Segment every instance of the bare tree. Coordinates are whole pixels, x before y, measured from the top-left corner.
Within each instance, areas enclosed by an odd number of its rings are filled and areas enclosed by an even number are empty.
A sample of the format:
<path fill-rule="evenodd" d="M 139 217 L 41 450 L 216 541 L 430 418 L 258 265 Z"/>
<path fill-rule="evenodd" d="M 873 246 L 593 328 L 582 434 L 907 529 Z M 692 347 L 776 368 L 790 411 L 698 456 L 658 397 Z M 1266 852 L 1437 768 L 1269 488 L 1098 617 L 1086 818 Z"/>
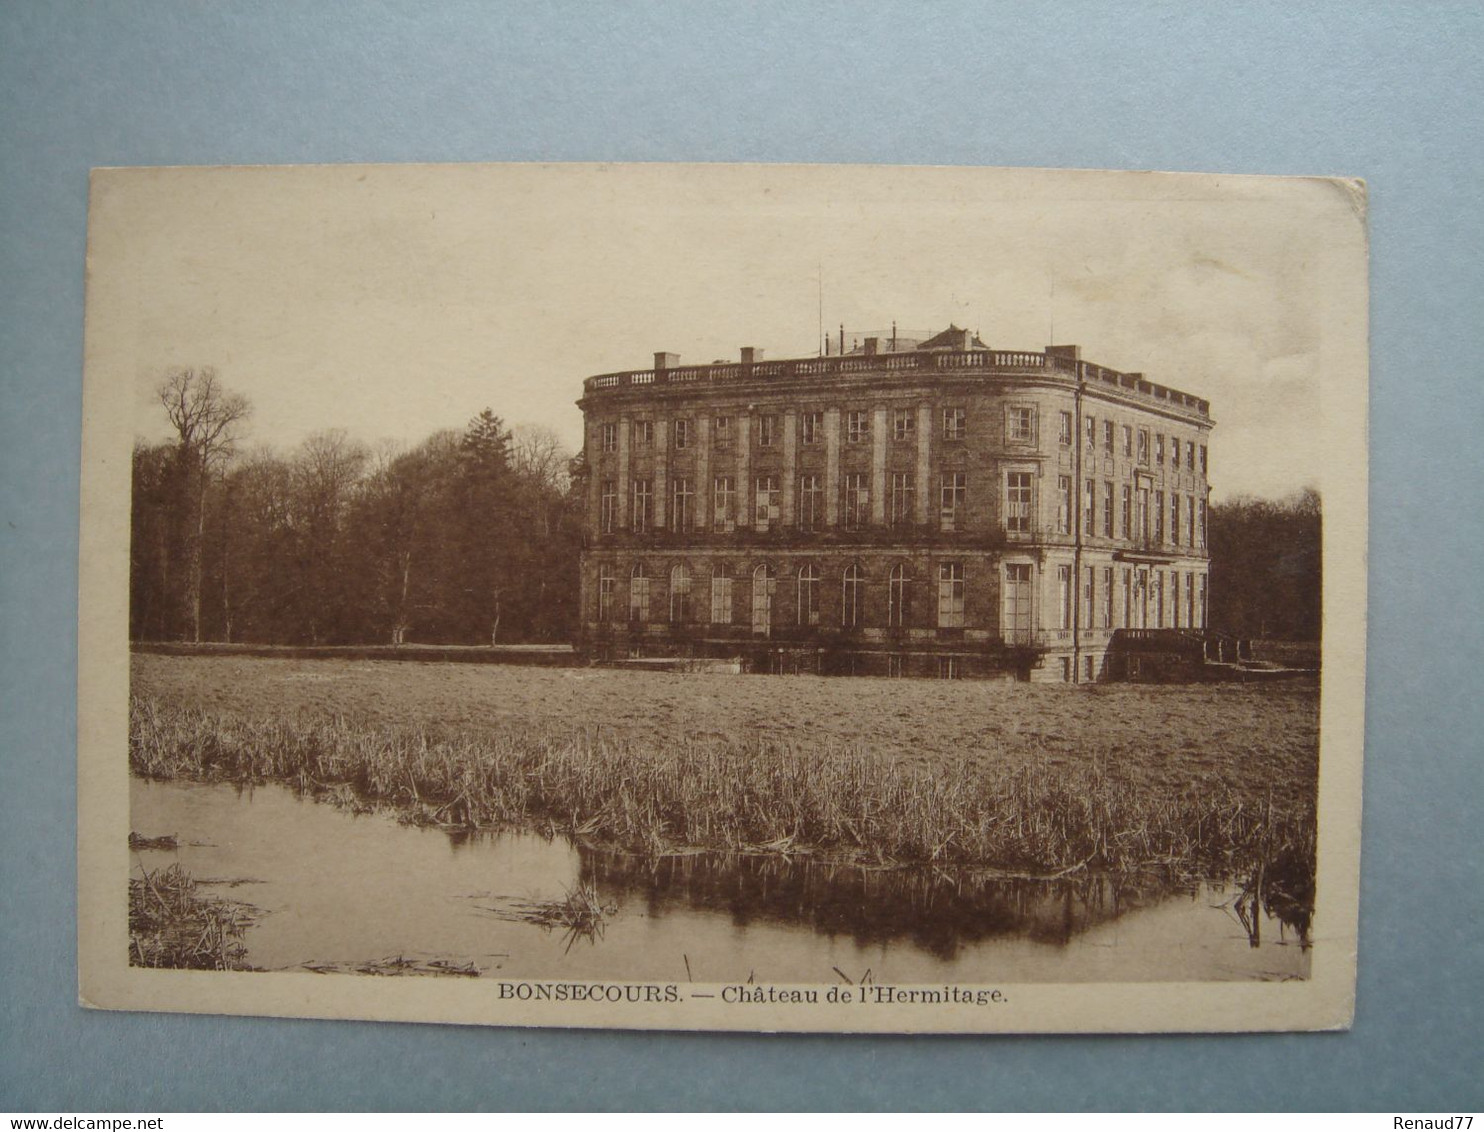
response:
<path fill-rule="evenodd" d="M 229 458 L 239 427 L 251 412 L 247 398 L 226 392 L 212 367 L 198 369 L 186 368 L 171 371 L 156 393 L 176 434 L 176 463 L 178 519 L 178 543 L 183 564 L 184 585 L 178 597 L 190 640 L 201 641 L 202 554 L 205 532 L 205 503 L 209 476 Z"/>
<path fill-rule="evenodd" d="M 554 429 L 544 425 L 522 424 L 512 430 L 512 463 L 517 472 L 527 477 L 535 484 L 556 494 L 561 494 L 566 490 L 571 457 Z"/>

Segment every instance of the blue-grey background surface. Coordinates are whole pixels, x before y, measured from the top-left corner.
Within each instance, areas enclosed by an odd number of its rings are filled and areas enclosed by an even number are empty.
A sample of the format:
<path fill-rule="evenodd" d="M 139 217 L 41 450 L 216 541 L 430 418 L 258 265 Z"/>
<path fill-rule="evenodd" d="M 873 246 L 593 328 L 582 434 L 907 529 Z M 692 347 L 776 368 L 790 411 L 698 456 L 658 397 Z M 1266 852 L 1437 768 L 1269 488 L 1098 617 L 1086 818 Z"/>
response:
<path fill-rule="evenodd" d="M 1372 4 L 899 4 L 139 3 L 74 5 L 12 0 L 0 7 L 0 378 L 1 735 L 0 1110 L 598 1107 L 1350 1108 L 1416 1110 L 1481 1107 L 1481 735 L 1481 435 L 1484 431 L 1484 176 L 1478 115 L 1484 103 L 1484 6 Z M 1350 1034 L 1118 1038 L 851 1038 L 579 1033 L 84 1012 L 74 1005 L 75 568 L 87 173 L 97 165 L 539 160 L 941 163 L 1353 175 L 1370 181 L 1373 303 L 1370 650 L 1359 1014 Z"/>

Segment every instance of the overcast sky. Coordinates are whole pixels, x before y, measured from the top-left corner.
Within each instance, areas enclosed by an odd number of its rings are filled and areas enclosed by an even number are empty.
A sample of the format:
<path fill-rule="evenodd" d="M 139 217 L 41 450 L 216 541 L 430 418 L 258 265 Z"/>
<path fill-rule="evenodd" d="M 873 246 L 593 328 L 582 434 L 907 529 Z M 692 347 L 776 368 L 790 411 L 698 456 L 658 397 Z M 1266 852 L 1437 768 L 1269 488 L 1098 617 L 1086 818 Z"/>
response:
<path fill-rule="evenodd" d="M 224 384 L 254 405 L 246 440 L 288 450 L 315 431 L 339 427 L 362 439 L 415 443 L 436 429 L 459 428 L 486 405 L 511 424 L 547 424 L 573 448 L 579 443 L 581 379 L 593 373 L 650 366 L 654 350 L 672 350 L 686 363 L 735 358 L 744 344 L 777 358 L 816 353 L 822 276 L 824 325 L 936 332 L 954 321 L 1000 349 L 1040 349 L 1051 341 L 1081 344 L 1085 358 L 1208 398 L 1217 423 L 1211 457 L 1216 496 L 1282 494 L 1322 481 L 1323 454 L 1308 438 L 1320 404 L 1325 319 L 1318 279 L 1336 199 L 1324 181 L 853 167 L 528 165 L 128 171 L 95 182 L 91 273 L 106 273 L 131 298 L 138 435 L 155 438 L 167 432 L 153 390 L 171 366 L 216 366 Z"/>

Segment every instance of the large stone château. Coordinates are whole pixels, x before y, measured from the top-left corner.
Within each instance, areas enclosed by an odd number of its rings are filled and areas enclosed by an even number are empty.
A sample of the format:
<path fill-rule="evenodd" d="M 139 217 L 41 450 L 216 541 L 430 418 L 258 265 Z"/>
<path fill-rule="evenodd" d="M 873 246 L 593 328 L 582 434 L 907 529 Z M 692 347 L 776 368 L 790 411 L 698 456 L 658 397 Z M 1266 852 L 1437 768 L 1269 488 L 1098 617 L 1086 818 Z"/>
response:
<path fill-rule="evenodd" d="M 772 362 L 746 347 L 739 362 L 682 367 L 674 354 L 656 353 L 653 369 L 598 375 L 584 382 L 585 456 L 589 477 L 588 540 L 581 566 L 585 646 L 596 656 L 741 656 L 752 669 L 1084 681 L 1103 678 L 1116 629 L 1204 629 L 1207 600 L 1208 401 L 1083 359 L 1075 345 L 1025 352 L 991 349 L 969 332 L 952 327 L 924 341 L 867 337 L 853 352 Z"/>

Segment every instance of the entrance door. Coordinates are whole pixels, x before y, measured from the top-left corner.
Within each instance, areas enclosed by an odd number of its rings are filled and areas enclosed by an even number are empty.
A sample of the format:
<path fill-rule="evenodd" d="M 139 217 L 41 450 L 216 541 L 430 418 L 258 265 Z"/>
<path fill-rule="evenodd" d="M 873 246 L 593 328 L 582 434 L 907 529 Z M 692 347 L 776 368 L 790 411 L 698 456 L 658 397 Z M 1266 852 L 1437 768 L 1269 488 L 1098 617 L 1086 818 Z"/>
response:
<path fill-rule="evenodd" d="M 1022 563 L 1009 563 L 1005 565 L 1005 573 L 1002 603 L 1002 633 L 1008 643 L 1018 645 L 1033 645 L 1031 564 Z"/>

